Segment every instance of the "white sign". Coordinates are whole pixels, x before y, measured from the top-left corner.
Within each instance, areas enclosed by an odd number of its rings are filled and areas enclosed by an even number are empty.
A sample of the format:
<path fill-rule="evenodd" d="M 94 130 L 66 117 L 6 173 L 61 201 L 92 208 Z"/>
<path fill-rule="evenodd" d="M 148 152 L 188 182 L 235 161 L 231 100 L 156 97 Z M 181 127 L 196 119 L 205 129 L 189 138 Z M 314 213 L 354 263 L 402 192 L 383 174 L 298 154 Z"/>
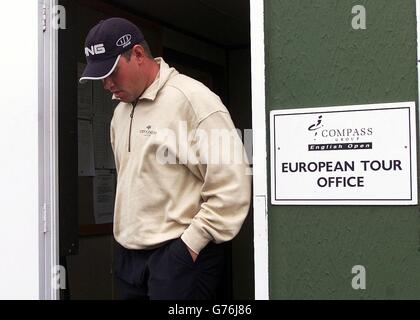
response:
<path fill-rule="evenodd" d="M 280 110 L 270 112 L 271 156 L 271 203 L 278 205 L 298 204 L 303 205 L 334 205 L 338 204 L 353 205 L 417 205 L 417 177 L 415 103 L 411 102 L 335 107 Z"/>
<path fill-rule="evenodd" d="M 96 174 L 94 180 L 94 211 L 95 223 L 97 224 L 112 223 L 113 221 L 115 198 L 115 174 L 107 170 L 96 170 Z"/>

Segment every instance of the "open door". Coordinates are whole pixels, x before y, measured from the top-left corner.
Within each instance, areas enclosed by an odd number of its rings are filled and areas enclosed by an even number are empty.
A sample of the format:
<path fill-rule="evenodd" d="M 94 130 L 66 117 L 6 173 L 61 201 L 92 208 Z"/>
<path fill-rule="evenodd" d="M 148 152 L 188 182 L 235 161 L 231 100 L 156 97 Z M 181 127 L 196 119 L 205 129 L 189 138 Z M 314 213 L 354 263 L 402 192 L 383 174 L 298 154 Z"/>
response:
<path fill-rule="evenodd" d="M 138 25 L 146 36 L 154 56 L 161 56 L 180 71 L 204 83 L 220 96 L 229 111 L 236 126 L 245 138 L 245 131 L 252 129 L 251 100 L 250 17 L 248 1 L 206 1 L 182 0 L 182 4 L 167 0 L 144 2 L 124 0 L 106 1 L 60 0 L 59 4 L 66 8 L 67 29 L 59 31 L 58 46 L 59 85 L 58 89 L 59 155 L 59 204 L 60 264 L 66 272 L 66 288 L 60 291 L 61 299 L 116 299 L 116 293 L 113 276 L 113 266 L 115 241 L 112 234 L 112 196 L 115 191 L 115 168 L 107 139 L 110 119 L 115 105 L 99 86 L 93 83 L 89 89 L 78 87 L 78 66 L 86 62 L 83 52 L 84 40 L 88 30 L 100 20 L 113 16 L 125 17 Z M 220 298 L 229 299 L 254 299 L 253 207 L 251 207 L 245 223 L 237 237 L 231 242 L 229 266 L 226 271 L 226 285 Z M 197 19 L 184 19 L 194 15 Z M 250 149 L 248 155 L 252 158 Z"/>

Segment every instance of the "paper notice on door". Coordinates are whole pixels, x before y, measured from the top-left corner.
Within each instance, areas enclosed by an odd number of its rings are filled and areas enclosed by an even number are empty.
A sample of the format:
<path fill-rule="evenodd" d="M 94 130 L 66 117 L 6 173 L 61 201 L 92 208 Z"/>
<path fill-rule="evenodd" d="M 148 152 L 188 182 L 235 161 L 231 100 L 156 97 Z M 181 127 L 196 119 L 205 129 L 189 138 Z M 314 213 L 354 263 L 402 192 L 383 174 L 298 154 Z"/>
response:
<path fill-rule="evenodd" d="M 113 218 L 115 197 L 115 174 L 107 170 L 96 170 L 96 174 L 94 180 L 94 215 L 96 224 L 111 223 L 113 222 Z"/>

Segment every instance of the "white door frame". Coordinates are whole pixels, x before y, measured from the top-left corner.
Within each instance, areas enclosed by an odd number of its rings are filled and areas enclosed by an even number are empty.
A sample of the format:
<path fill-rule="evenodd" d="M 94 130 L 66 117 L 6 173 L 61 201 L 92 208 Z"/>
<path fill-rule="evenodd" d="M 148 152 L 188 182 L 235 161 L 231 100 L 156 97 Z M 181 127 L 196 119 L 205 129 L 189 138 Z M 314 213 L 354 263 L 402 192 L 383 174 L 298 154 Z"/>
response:
<path fill-rule="evenodd" d="M 58 30 L 52 26 L 51 13 L 58 0 L 38 0 L 40 8 L 40 20 L 44 14 L 45 27 L 41 28 L 39 40 L 40 60 L 40 83 L 44 84 L 39 89 L 40 98 L 39 105 L 40 122 L 39 126 L 40 130 L 39 140 L 40 146 L 40 166 L 39 170 L 40 182 L 41 225 L 40 240 L 40 295 L 41 299 L 59 300 L 60 271 L 64 271 L 59 266 L 58 171 L 58 77 L 57 69 L 58 65 Z M 255 300 L 269 300 L 268 245 L 267 200 L 267 154 L 266 131 L 265 80 L 264 17 L 264 0 L 250 0 L 251 42 L 252 110 L 253 144 L 253 184 L 254 230 Z"/>
<path fill-rule="evenodd" d="M 58 64 L 58 32 L 53 23 L 54 11 L 56 7 L 57 0 L 39 0 L 40 35 L 39 40 L 39 85 L 39 121 L 39 183 L 40 227 L 40 299 L 51 300 L 58 300 L 60 287 L 65 279 L 62 268 L 59 267 L 59 255 L 58 184 L 58 76 L 57 68 Z"/>
<path fill-rule="evenodd" d="M 417 32 L 417 63 L 418 79 L 420 79 L 420 0 L 416 0 L 416 6 Z M 420 83 L 418 83 L 418 91 L 419 103 L 420 101 Z"/>
<path fill-rule="evenodd" d="M 254 273 L 255 289 L 255 300 L 269 300 L 268 248 L 267 198 L 267 154 L 266 131 L 265 79 L 264 7 L 264 0 L 250 0 L 251 38 L 251 57 L 252 111 L 253 145 L 253 185 L 254 227 L 254 261 L 255 269 Z"/>

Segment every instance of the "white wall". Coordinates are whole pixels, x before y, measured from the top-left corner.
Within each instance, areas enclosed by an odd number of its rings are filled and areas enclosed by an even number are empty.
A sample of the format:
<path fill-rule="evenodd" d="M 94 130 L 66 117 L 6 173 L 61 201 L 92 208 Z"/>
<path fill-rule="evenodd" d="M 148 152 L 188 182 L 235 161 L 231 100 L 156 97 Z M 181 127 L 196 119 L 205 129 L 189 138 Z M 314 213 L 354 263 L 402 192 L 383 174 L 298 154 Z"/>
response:
<path fill-rule="evenodd" d="M 0 178 L 0 299 L 39 299 L 39 241 L 38 160 L 38 1 L 30 0 L 23 1 L 9 1 L 0 12 L 1 47 L 0 58 L 0 87 L 2 96 L 0 101 L 0 167 L 1 171 Z"/>

